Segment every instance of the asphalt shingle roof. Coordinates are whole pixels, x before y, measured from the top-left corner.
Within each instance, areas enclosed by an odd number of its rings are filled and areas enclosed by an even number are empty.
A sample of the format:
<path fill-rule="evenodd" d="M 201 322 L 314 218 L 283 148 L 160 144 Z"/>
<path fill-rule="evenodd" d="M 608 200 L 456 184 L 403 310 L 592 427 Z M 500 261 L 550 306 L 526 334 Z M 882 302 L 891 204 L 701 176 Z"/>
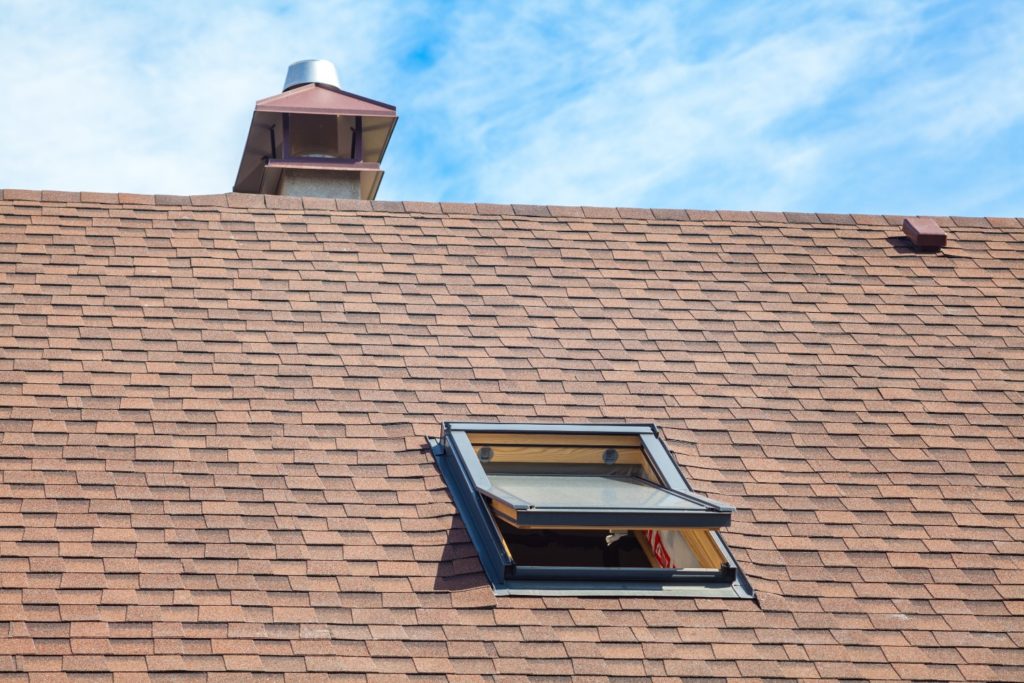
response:
<path fill-rule="evenodd" d="M 267 680 L 306 681 L 341 672 L 346 679 L 667 680 L 694 677 L 1024 680 L 1024 225 L 1017 219 L 941 218 L 950 243 L 939 255 L 914 253 L 899 231 L 902 217 L 339 201 L 239 195 L 176 197 L 6 191 L 0 202 L 0 680 L 64 672 L 98 680 L 135 680 L 143 671 L 172 680 L 225 680 L 250 672 Z M 738 507 L 726 538 L 759 597 L 759 602 L 644 598 L 494 597 L 424 442 L 445 420 L 656 421 L 696 490 Z"/>

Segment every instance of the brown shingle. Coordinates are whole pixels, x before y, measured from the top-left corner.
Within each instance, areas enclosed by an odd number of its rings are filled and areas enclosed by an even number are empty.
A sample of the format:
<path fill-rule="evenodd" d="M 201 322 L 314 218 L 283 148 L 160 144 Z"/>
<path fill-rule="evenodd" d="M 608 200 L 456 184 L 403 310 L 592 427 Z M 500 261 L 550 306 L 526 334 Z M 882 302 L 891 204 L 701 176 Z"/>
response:
<path fill-rule="evenodd" d="M 316 201 L 249 195 L 161 197 L 5 190 L 0 197 L 0 349 L 0 621 L 8 624 L 0 664 L 26 672 L 70 672 L 129 680 L 144 671 L 170 680 L 343 673 L 359 680 L 400 676 L 594 679 L 668 677 L 836 677 L 1017 680 L 1021 671 L 1022 519 L 1018 504 L 1024 417 L 1021 221 L 1014 219 L 938 219 L 956 235 L 954 260 L 899 253 L 889 241 L 899 217 L 563 207 Z M 733 502 L 739 510 L 726 535 L 760 602 L 609 598 L 495 597 L 423 443 L 447 419 L 658 420 L 697 490 Z M 909 343 L 926 351 L 908 362 Z"/>

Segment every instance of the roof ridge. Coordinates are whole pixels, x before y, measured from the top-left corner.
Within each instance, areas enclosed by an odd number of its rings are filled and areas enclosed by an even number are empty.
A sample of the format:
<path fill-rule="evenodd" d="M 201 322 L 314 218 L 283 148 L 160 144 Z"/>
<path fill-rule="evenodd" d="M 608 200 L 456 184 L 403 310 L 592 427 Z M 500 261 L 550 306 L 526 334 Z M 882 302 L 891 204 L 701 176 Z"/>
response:
<path fill-rule="evenodd" d="M 335 199 L 236 193 L 181 195 L 58 191 L 13 189 L 0 189 L 0 198 L 4 201 L 133 205 L 140 206 L 177 206 L 310 211 L 396 212 L 427 214 L 498 216 L 599 220 L 711 222 L 765 224 L 804 224 L 901 226 L 904 218 L 921 217 L 934 218 L 942 227 L 999 228 L 1024 228 L 1024 217 L 917 216 L 912 214 L 893 215 L 762 211 L 750 211 L 512 204 Z"/>

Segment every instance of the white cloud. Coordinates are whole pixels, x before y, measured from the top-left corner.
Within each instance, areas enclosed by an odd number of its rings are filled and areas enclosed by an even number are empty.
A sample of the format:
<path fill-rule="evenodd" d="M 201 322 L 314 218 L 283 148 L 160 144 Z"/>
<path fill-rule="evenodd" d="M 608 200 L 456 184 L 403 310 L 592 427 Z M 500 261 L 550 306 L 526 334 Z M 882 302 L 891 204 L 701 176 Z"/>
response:
<path fill-rule="evenodd" d="M 754 198 L 774 206 L 799 197 L 801 187 L 815 174 L 816 142 L 773 134 L 770 127 L 800 112 L 814 111 L 867 60 L 882 59 L 903 9 L 888 7 L 850 19 L 791 17 L 802 21 L 759 35 L 748 10 L 733 21 L 719 14 L 713 26 L 681 22 L 665 10 L 594 12 L 563 32 L 586 36 L 586 42 L 563 51 L 549 44 L 543 17 L 518 17 L 497 29 L 485 30 L 493 16 L 465 17 L 452 44 L 458 45 L 435 70 L 436 85 L 427 98 L 430 103 L 444 103 L 453 127 L 470 146 L 468 167 L 474 170 L 461 180 L 480 197 L 532 202 L 644 203 L 656 200 L 655 193 L 675 183 L 683 203 L 710 197 Z M 720 184 L 695 193 L 707 168 Z M 519 65 L 509 79 L 500 68 L 503 59 Z M 500 85 L 491 82 L 500 73 Z"/>
<path fill-rule="evenodd" d="M 885 138 L 876 138 L 875 142 L 898 142 L 913 139 L 922 144 L 941 145 L 977 136 L 992 135 L 1020 121 L 1024 115 L 1024 43 L 1019 39 L 1024 33 L 1024 11 L 1011 12 L 1004 8 L 996 22 L 983 26 L 962 40 L 924 46 L 900 54 L 900 79 L 890 86 L 879 88 L 864 111 L 864 118 L 880 123 L 878 132 Z"/>
<path fill-rule="evenodd" d="M 3 130 L 4 155 L 0 160 L 0 186 L 175 193 L 222 192 L 231 188 L 255 99 L 279 92 L 287 64 L 298 59 L 324 55 L 348 66 L 352 73 L 370 74 L 383 31 L 381 13 L 364 16 L 358 31 L 342 17 L 353 15 L 342 3 L 318 3 L 300 13 L 282 12 L 267 4 L 186 2 L 122 4 L 116 8 L 95 3 L 32 3 L 9 6 L 0 27 L 0 56 L 6 64 L 0 80 L 7 115 Z"/>

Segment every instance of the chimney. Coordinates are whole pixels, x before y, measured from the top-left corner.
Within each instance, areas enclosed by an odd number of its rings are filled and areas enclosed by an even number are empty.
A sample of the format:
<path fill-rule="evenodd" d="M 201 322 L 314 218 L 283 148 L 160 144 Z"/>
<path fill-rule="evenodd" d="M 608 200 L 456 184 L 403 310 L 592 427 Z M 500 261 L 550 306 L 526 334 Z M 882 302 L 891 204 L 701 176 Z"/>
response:
<path fill-rule="evenodd" d="M 289 66 L 282 93 L 257 101 L 234 187 L 234 192 L 355 199 L 375 199 L 383 174 L 380 164 L 397 120 L 396 107 L 341 90 L 335 66 L 327 60 L 304 60 Z"/>

